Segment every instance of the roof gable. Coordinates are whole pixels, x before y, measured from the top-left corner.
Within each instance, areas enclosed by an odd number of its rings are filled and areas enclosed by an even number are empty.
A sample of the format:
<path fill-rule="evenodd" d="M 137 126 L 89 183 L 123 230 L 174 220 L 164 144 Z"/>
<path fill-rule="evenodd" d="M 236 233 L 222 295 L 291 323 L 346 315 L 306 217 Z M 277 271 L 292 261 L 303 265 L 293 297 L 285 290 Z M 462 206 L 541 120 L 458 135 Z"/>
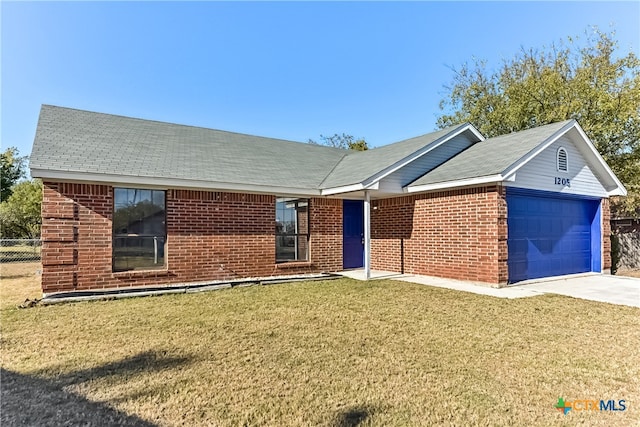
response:
<path fill-rule="evenodd" d="M 327 189 L 357 184 L 367 185 L 378 180 L 400 168 L 405 166 L 439 145 L 464 132 L 471 134 L 469 138 L 475 142 L 483 139 L 482 135 L 470 124 L 466 123 L 461 125 L 453 126 L 417 137 L 361 152 L 352 152 L 343 158 L 322 183 L 321 188 Z"/>
<path fill-rule="evenodd" d="M 508 168 L 534 149 L 543 141 L 563 127 L 568 122 L 563 122 L 553 125 L 549 125 L 501 136 L 487 139 L 472 146 L 447 162 L 413 182 L 409 185 L 414 187 L 443 182 L 468 179 L 486 176 L 493 176 L 502 173 Z"/>
<path fill-rule="evenodd" d="M 594 197 L 608 197 L 608 192 L 604 185 L 606 181 L 594 174 L 592 164 L 584 157 L 579 149 L 579 145 L 566 132 L 538 154 L 534 156 L 514 173 L 510 174 L 503 185 L 559 193 L 579 195 Z M 558 153 L 562 150 L 565 155 L 565 169 L 559 171 L 558 164 Z"/>
<path fill-rule="evenodd" d="M 405 187 L 408 192 L 426 191 L 436 189 L 509 180 L 525 165 L 565 134 L 571 134 L 576 145 L 611 195 L 626 194 L 624 187 L 606 164 L 593 145 L 575 120 L 568 120 L 484 140 L 472 146 L 455 157 Z"/>

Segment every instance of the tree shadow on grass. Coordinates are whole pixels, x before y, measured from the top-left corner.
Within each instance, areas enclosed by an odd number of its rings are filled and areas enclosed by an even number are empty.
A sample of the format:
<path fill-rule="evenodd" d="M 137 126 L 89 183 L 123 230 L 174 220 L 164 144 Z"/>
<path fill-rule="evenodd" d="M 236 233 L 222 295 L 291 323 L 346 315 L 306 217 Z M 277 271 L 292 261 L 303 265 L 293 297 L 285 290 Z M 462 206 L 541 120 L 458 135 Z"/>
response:
<path fill-rule="evenodd" d="M 144 352 L 130 358 L 88 369 L 71 372 L 53 379 L 46 379 L 33 375 L 26 375 L 0 368 L 1 396 L 0 424 L 9 426 L 106 426 L 119 426 L 152 427 L 153 424 L 134 415 L 129 415 L 101 402 L 93 402 L 82 396 L 65 390 L 65 387 L 100 377 L 141 374 L 147 371 L 155 371 L 169 368 L 187 363 L 191 359 L 182 357 L 169 357 L 153 352 Z"/>
<path fill-rule="evenodd" d="M 167 357 L 166 352 L 159 352 L 147 351 L 128 358 L 87 369 L 74 371 L 68 373 L 57 377 L 55 382 L 62 386 L 66 386 L 80 383 L 91 379 L 107 377 L 128 377 L 145 372 L 156 371 L 167 369 L 190 362 L 190 358 L 184 357 Z"/>
<path fill-rule="evenodd" d="M 369 416 L 373 414 L 373 408 L 366 406 L 355 406 L 353 407 L 347 408 L 336 415 L 334 423 L 333 423 L 335 427 L 354 427 L 358 426 L 366 420 Z"/>

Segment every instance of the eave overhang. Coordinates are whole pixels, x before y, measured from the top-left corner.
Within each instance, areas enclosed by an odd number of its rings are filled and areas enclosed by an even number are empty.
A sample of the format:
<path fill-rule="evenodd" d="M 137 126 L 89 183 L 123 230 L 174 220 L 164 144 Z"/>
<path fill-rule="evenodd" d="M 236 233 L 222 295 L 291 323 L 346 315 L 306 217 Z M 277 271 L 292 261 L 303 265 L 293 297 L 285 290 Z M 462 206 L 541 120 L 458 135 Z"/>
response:
<path fill-rule="evenodd" d="M 148 188 L 157 188 L 161 189 L 178 188 L 217 191 L 240 192 L 258 194 L 270 194 L 300 196 L 321 196 L 320 190 L 315 189 L 241 183 L 235 183 L 175 178 L 160 178 L 156 177 L 90 173 L 67 171 L 55 171 L 36 168 L 31 168 L 31 175 L 37 179 L 73 182 L 86 182 L 107 184 L 117 186 L 136 186 Z"/>
<path fill-rule="evenodd" d="M 624 186 L 609 167 L 604 160 L 578 123 L 574 119 L 537 146 L 527 154 L 498 174 L 421 185 L 410 185 L 403 188 L 404 192 L 411 193 L 424 192 L 452 188 L 465 187 L 492 183 L 509 182 L 515 181 L 517 171 L 564 135 L 572 130 L 576 131 L 583 142 L 586 149 L 581 150 L 589 162 L 589 164 L 594 166 L 599 175 L 610 180 L 609 186 L 602 182 L 608 196 L 625 196 L 627 192 Z"/>
<path fill-rule="evenodd" d="M 364 190 L 378 190 L 380 181 L 402 168 L 439 147 L 448 141 L 465 132 L 470 132 L 477 138 L 476 142 L 485 141 L 484 137 L 471 123 L 467 123 L 439 138 L 431 143 L 398 161 L 361 182 L 353 183 L 347 185 L 321 189 L 321 195 L 332 195 Z"/>

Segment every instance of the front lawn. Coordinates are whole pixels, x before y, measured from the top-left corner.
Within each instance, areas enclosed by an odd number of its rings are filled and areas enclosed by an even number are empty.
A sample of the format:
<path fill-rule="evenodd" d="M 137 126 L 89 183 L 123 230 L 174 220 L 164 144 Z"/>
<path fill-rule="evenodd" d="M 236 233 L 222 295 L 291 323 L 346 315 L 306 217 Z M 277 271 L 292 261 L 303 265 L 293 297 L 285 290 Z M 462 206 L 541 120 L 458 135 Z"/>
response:
<path fill-rule="evenodd" d="M 0 289 L 2 332 L 2 425 L 116 425 L 324 425 L 328 426 L 373 425 L 638 425 L 640 421 L 640 309 L 548 295 L 526 299 L 507 300 L 388 280 L 365 283 L 346 279 L 238 288 L 213 292 L 43 306 L 26 309 L 15 308 L 21 301 L 38 294 L 37 264 L 14 264 L 4 264 Z M 567 400 L 625 399 L 627 411 L 608 412 L 571 410 L 566 416 L 554 408 L 559 396 Z"/>

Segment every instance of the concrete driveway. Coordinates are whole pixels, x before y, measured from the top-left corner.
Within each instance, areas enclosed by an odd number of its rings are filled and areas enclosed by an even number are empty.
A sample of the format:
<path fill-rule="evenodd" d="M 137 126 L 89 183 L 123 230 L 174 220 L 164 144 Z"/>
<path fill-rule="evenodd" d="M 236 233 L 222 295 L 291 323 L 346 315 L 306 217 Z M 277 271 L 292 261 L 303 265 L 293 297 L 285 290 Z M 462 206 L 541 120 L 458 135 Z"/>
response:
<path fill-rule="evenodd" d="M 487 284 L 428 276 L 379 271 L 371 271 L 372 280 L 387 279 L 403 281 L 496 297 L 512 299 L 530 297 L 547 293 L 563 295 L 582 299 L 636 307 L 640 307 L 640 279 L 628 277 L 594 273 L 571 275 L 527 281 L 501 288 L 494 288 Z M 364 273 L 362 269 L 339 272 L 344 276 L 359 280 L 365 280 Z"/>
<path fill-rule="evenodd" d="M 640 307 L 640 279 L 622 276 L 618 276 L 602 274 L 572 276 L 564 278 L 557 278 L 525 284 L 518 284 L 509 286 L 509 288 L 522 288 L 531 291 L 546 293 L 558 294 L 582 299 L 636 307 Z"/>

